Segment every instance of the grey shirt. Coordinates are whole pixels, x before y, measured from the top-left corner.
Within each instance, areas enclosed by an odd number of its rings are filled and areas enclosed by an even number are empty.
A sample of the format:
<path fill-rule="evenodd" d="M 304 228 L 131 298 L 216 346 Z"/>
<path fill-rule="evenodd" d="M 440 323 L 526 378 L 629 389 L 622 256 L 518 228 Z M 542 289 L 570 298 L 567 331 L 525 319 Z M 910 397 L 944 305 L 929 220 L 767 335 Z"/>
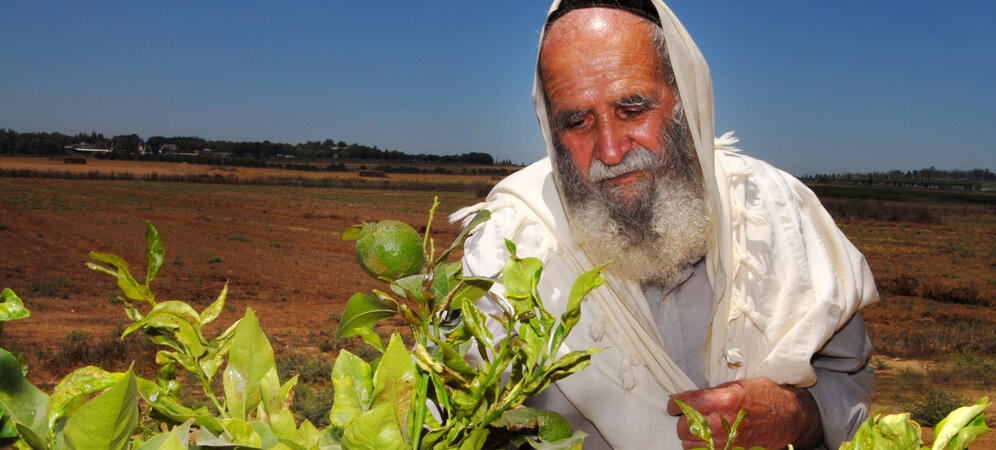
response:
<path fill-rule="evenodd" d="M 824 435 L 824 446 L 835 449 L 850 437 L 867 417 L 870 404 L 870 397 L 875 388 L 875 379 L 869 364 L 872 347 L 860 314 L 856 315 L 836 333 L 811 360 L 817 376 L 817 382 L 807 389 L 814 398 L 820 411 Z M 711 319 L 713 291 L 706 273 L 704 259 L 686 270 L 678 280 L 668 287 L 654 282 L 642 287 L 670 357 L 699 388 L 709 387 L 705 375 L 703 357 L 709 323 Z M 552 385 L 542 393 L 526 402 L 531 407 L 558 411 L 576 427 L 590 434 L 583 444 L 585 449 L 610 448 L 594 426 L 570 403 L 556 385 Z"/>

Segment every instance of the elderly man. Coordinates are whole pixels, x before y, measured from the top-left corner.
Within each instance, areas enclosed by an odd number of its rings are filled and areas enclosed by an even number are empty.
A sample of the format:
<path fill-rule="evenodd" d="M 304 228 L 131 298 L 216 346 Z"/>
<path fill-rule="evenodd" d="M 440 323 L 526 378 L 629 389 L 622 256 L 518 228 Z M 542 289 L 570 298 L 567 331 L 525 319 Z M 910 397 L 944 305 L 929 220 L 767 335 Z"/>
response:
<path fill-rule="evenodd" d="M 729 135 L 714 140 L 711 82 L 705 61 L 681 24 L 661 1 L 566 0 L 553 3 L 543 32 L 533 96 L 549 156 L 500 182 L 485 201 L 456 215 L 487 207 L 494 216 L 467 241 L 464 262 L 467 273 L 489 275 L 499 271 L 508 255 L 502 240 L 516 241 L 519 255 L 540 257 L 546 264 L 539 291 L 552 313 L 563 311 L 571 281 L 586 270 L 609 259 L 606 284 L 592 293 L 583 306 L 581 322 L 560 351 L 605 346 L 585 371 L 560 381 L 534 400 L 532 406 L 556 410 L 589 434 L 585 448 L 690 448 L 699 445 L 673 399 L 683 400 L 707 416 L 714 435 L 724 437 L 720 416 L 731 422 L 741 408 L 747 412 L 737 444 L 778 448 L 837 447 L 864 420 L 875 379 L 867 364 L 871 347 L 858 310 L 878 297 L 870 271 L 862 255 L 845 238 L 811 192 L 793 177 L 730 147 L 736 140 Z M 492 291 L 500 300 L 502 286 Z"/>

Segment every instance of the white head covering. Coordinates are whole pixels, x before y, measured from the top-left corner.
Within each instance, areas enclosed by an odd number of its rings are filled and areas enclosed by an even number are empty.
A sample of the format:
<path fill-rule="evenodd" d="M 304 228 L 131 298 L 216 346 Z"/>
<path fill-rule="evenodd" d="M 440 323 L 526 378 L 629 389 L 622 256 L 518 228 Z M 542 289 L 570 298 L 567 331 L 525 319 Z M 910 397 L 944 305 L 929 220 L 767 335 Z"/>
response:
<path fill-rule="evenodd" d="M 714 231 L 706 256 L 707 272 L 714 291 L 714 312 L 703 357 L 706 377 L 711 385 L 749 377 L 767 377 L 779 383 L 806 387 L 817 380 L 809 359 L 862 306 L 878 298 L 866 260 L 843 235 L 809 189 L 789 175 L 755 159 L 740 154 L 730 146 L 738 141 L 729 133 L 714 139 L 713 97 L 709 70 L 703 57 L 678 19 L 660 0 L 653 0 L 665 35 L 670 62 L 706 184 Z M 607 276 L 608 282 L 588 296 L 582 310 L 581 322 L 560 352 L 595 347 L 609 347 L 594 357 L 590 367 L 557 383 L 559 388 L 615 448 L 643 448 L 648 441 L 665 448 L 681 448 L 675 434 L 676 419 L 665 412 L 669 395 L 697 388 L 669 357 L 638 282 Z M 491 209 L 493 219 L 478 229 L 465 246 L 464 267 L 471 274 L 491 275 L 500 270 L 508 256 L 502 241 L 507 238 L 516 242 L 519 256 L 537 256 L 546 263 L 539 289 L 544 303 L 555 315 L 564 309 L 571 283 L 580 274 L 603 261 L 592 262 L 572 238 L 552 164 L 555 151 L 539 72 L 532 91 L 538 118 L 549 156 L 500 182 L 485 202 L 456 212 L 453 217 L 463 217 L 478 209 Z M 549 12 L 555 11 L 561 2 L 554 0 Z"/>

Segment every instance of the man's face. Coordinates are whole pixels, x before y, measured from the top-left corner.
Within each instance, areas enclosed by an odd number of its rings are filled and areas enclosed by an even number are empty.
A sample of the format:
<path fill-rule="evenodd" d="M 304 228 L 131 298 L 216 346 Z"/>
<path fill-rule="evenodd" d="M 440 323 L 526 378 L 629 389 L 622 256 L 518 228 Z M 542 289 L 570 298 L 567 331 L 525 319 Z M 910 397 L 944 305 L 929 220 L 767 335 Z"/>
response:
<path fill-rule="evenodd" d="M 664 131 L 672 120 L 671 114 L 676 100 L 666 81 L 664 71 L 644 20 L 624 11 L 600 8 L 584 8 L 567 13 L 550 28 L 540 55 L 541 74 L 550 108 L 551 125 L 559 141 L 569 154 L 583 180 L 596 189 L 607 193 L 627 209 L 636 208 L 653 191 L 653 187 L 666 172 L 641 164 L 625 164 L 618 166 L 630 152 L 639 153 L 641 148 L 658 155 L 664 146 Z"/>

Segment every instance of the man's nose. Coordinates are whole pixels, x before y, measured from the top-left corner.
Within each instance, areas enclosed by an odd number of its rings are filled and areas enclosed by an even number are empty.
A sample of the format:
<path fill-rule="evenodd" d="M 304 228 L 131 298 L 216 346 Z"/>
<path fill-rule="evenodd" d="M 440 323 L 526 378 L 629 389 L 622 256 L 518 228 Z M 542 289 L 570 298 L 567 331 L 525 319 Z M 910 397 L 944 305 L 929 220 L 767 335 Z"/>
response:
<path fill-rule="evenodd" d="M 632 142 L 619 125 L 610 119 L 602 121 L 598 124 L 598 132 L 594 157 L 606 165 L 614 165 L 619 164 L 625 155 L 632 147 Z"/>

